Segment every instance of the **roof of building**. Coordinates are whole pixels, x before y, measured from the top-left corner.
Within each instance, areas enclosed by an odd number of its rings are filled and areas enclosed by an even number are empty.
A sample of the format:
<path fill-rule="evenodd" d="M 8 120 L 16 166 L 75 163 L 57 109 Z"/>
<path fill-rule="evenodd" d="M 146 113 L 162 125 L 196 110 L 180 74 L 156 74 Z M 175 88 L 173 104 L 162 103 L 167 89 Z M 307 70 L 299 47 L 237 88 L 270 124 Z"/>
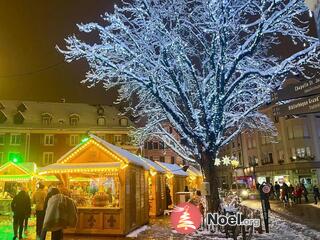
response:
<path fill-rule="evenodd" d="M 63 172 L 84 170 L 85 171 L 93 171 L 101 169 L 114 168 L 118 168 L 121 166 L 121 162 L 105 162 L 83 163 L 69 163 L 67 159 L 72 155 L 79 149 L 86 146 L 83 144 L 88 144 L 88 145 L 94 141 L 102 147 L 106 149 L 111 152 L 119 158 L 125 160 L 129 163 L 140 166 L 147 170 L 150 170 L 150 166 L 146 162 L 142 160 L 142 158 L 128 151 L 116 146 L 111 144 L 104 140 L 90 133 L 88 140 L 84 143 L 80 143 L 65 154 L 55 163 L 47 166 L 40 169 L 40 174 L 51 174 L 55 171 Z"/>
<path fill-rule="evenodd" d="M 70 103 L 48 102 L 25 101 L 7 100 L 0 100 L 0 105 L 3 105 L 2 111 L 8 119 L 4 123 L 0 123 L 0 128 L 41 128 L 78 129 L 88 129 L 88 127 L 95 129 L 117 128 L 128 128 L 126 127 L 121 127 L 118 120 L 126 116 L 121 116 L 119 110 L 112 106 L 100 105 L 98 106 L 81 103 Z M 52 124 L 44 126 L 42 123 L 42 115 L 47 114 L 52 117 Z M 14 116 L 20 111 L 23 116 L 24 120 L 22 124 L 14 124 Z M 77 126 L 70 126 L 69 121 L 69 117 L 73 115 L 79 116 L 79 122 Z M 105 117 L 106 122 L 105 126 L 97 126 L 97 120 L 99 116 L 98 109 L 102 112 L 100 114 Z M 128 118 L 128 126 L 134 126 L 134 125 Z M 21 104 L 25 105 L 25 110 L 21 112 Z"/>
<path fill-rule="evenodd" d="M 188 176 L 188 173 L 184 171 L 181 167 L 176 164 L 172 164 L 163 162 L 160 162 L 156 161 L 157 165 L 158 164 L 169 172 L 173 174 L 173 175 L 184 176 Z"/>
<path fill-rule="evenodd" d="M 156 171 L 161 173 L 165 173 L 166 171 L 165 169 L 158 164 L 153 161 L 149 160 L 150 159 L 142 158 L 142 157 L 140 158 L 144 161 L 152 168 Z"/>

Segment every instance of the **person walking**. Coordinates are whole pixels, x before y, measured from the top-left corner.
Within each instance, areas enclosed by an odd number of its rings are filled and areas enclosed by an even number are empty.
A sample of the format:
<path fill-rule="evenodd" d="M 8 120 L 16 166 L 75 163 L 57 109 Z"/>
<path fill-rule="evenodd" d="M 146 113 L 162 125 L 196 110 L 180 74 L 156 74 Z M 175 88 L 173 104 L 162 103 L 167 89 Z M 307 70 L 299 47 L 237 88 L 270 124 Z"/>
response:
<path fill-rule="evenodd" d="M 48 206 L 48 203 L 49 199 L 55 195 L 60 194 L 60 192 L 58 188 L 54 187 L 52 187 L 49 191 L 45 199 L 44 206 L 44 210 L 45 214 L 44 216 L 46 215 L 46 211 Z M 61 230 L 53 231 L 52 230 L 51 236 L 51 240 L 62 240 L 63 238 L 63 233 L 62 228 Z M 43 240 L 45 240 L 46 239 L 47 229 L 42 228 L 40 239 Z"/>
<path fill-rule="evenodd" d="M 319 189 L 317 185 L 314 185 L 313 188 L 314 202 L 316 205 L 318 201 L 319 199 L 320 201 L 320 194 Z"/>
<path fill-rule="evenodd" d="M 36 192 L 35 191 L 32 197 L 32 203 L 36 205 L 35 207 L 36 213 L 36 234 L 37 238 L 40 238 L 41 232 L 42 230 L 45 213 L 45 209 L 44 208 L 46 196 L 47 195 L 44 189 L 44 185 L 41 183 L 39 183 Z"/>
<path fill-rule="evenodd" d="M 13 212 L 14 216 L 13 217 L 13 224 L 14 236 L 13 238 L 14 240 L 18 238 L 18 228 L 19 230 L 19 239 L 22 239 L 23 228 L 24 222 L 27 216 L 30 215 L 31 211 L 31 201 L 29 196 L 25 189 L 26 188 L 21 188 L 20 192 L 14 197 L 11 203 L 11 208 Z"/>
<path fill-rule="evenodd" d="M 302 193 L 305 199 L 305 202 L 308 203 L 309 202 L 308 199 L 308 192 L 304 184 L 302 183 L 301 182 Z"/>
<path fill-rule="evenodd" d="M 281 188 L 277 181 L 276 180 L 274 187 L 274 191 L 277 199 L 280 200 L 280 188 Z"/>
<path fill-rule="evenodd" d="M 302 187 L 298 185 L 295 190 L 296 194 L 297 202 L 299 204 L 301 204 L 301 200 L 303 191 L 303 188 Z"/>

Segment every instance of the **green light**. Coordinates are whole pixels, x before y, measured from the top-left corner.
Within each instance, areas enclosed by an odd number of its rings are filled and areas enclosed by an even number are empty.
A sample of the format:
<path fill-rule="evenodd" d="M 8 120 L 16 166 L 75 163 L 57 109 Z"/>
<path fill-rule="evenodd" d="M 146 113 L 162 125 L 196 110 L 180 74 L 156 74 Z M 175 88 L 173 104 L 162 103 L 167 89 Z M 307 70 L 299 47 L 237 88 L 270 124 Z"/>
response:
<path fill-rule="evenodd" d="M 9 154 L 9 161 L 13 162 L 14 163 L 18 163 L 22 162 L 23 159 L 21 154 L 20 153 L 16 153 L 12 152 L 10 153 Z"/>
<path fill-rule="evenodd" d="M 86 137 L 82 139 L 81 142 L 84 143 L 88 141 L 89 139 L 90 138 Z"/>

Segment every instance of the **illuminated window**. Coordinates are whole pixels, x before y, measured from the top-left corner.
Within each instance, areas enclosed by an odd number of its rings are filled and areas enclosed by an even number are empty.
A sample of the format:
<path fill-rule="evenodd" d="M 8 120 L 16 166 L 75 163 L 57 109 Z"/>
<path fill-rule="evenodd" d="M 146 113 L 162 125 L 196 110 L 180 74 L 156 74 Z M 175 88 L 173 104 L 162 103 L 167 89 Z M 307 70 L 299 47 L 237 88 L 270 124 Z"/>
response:
<path fill-rule="evenodd" d="M 0 145 L 4 145 L 5 141 L 5 134 L 0 134 Z"/>
<path fill-rule="evenodd" d="M 11 134 L 10 143 L 12 145 L 20 145 L 22 141 L 22 137 L 21 134 Z"/>
<path fill-rule="evenodd" d="M 53 162 L 54 153 L 52 152 L 44 152 L 43 155 L 43 164 L 46 165 L 52 164 L 54 161 Z"/>
<path fill-rule="evenodd" d="M 70 146 L 74 146 L 78 144 L 79 144 L 80 139 L 79 141 L 79 135 L 70 135 Z"/>
<path fill-rule="evenodd" d="M 54 145 L 54 135 L 44 135 L 44 145 L 49 146 L 50 146 Z"/>

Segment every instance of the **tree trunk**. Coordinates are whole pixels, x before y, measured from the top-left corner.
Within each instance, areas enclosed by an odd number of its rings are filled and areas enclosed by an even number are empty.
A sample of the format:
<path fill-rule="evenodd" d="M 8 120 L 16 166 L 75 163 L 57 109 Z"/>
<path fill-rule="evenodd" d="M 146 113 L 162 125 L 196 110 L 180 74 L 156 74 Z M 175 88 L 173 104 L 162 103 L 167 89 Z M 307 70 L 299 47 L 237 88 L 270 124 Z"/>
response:
<path fill-rule="evenodd" d="M 219 201 L 218 183 L 218 179 L 216 166 L 214 164 L 214 158 L 215 160 L 214 154 L 204 153 L 203 152 L 201 162 L 201 166 L 205 175 L 204 182 L 208 182 L 210 185 L 210 194 L 211 195 L 207 196 L 208 212 L 217 212 L 219 208 L 220 200 Z"/>

